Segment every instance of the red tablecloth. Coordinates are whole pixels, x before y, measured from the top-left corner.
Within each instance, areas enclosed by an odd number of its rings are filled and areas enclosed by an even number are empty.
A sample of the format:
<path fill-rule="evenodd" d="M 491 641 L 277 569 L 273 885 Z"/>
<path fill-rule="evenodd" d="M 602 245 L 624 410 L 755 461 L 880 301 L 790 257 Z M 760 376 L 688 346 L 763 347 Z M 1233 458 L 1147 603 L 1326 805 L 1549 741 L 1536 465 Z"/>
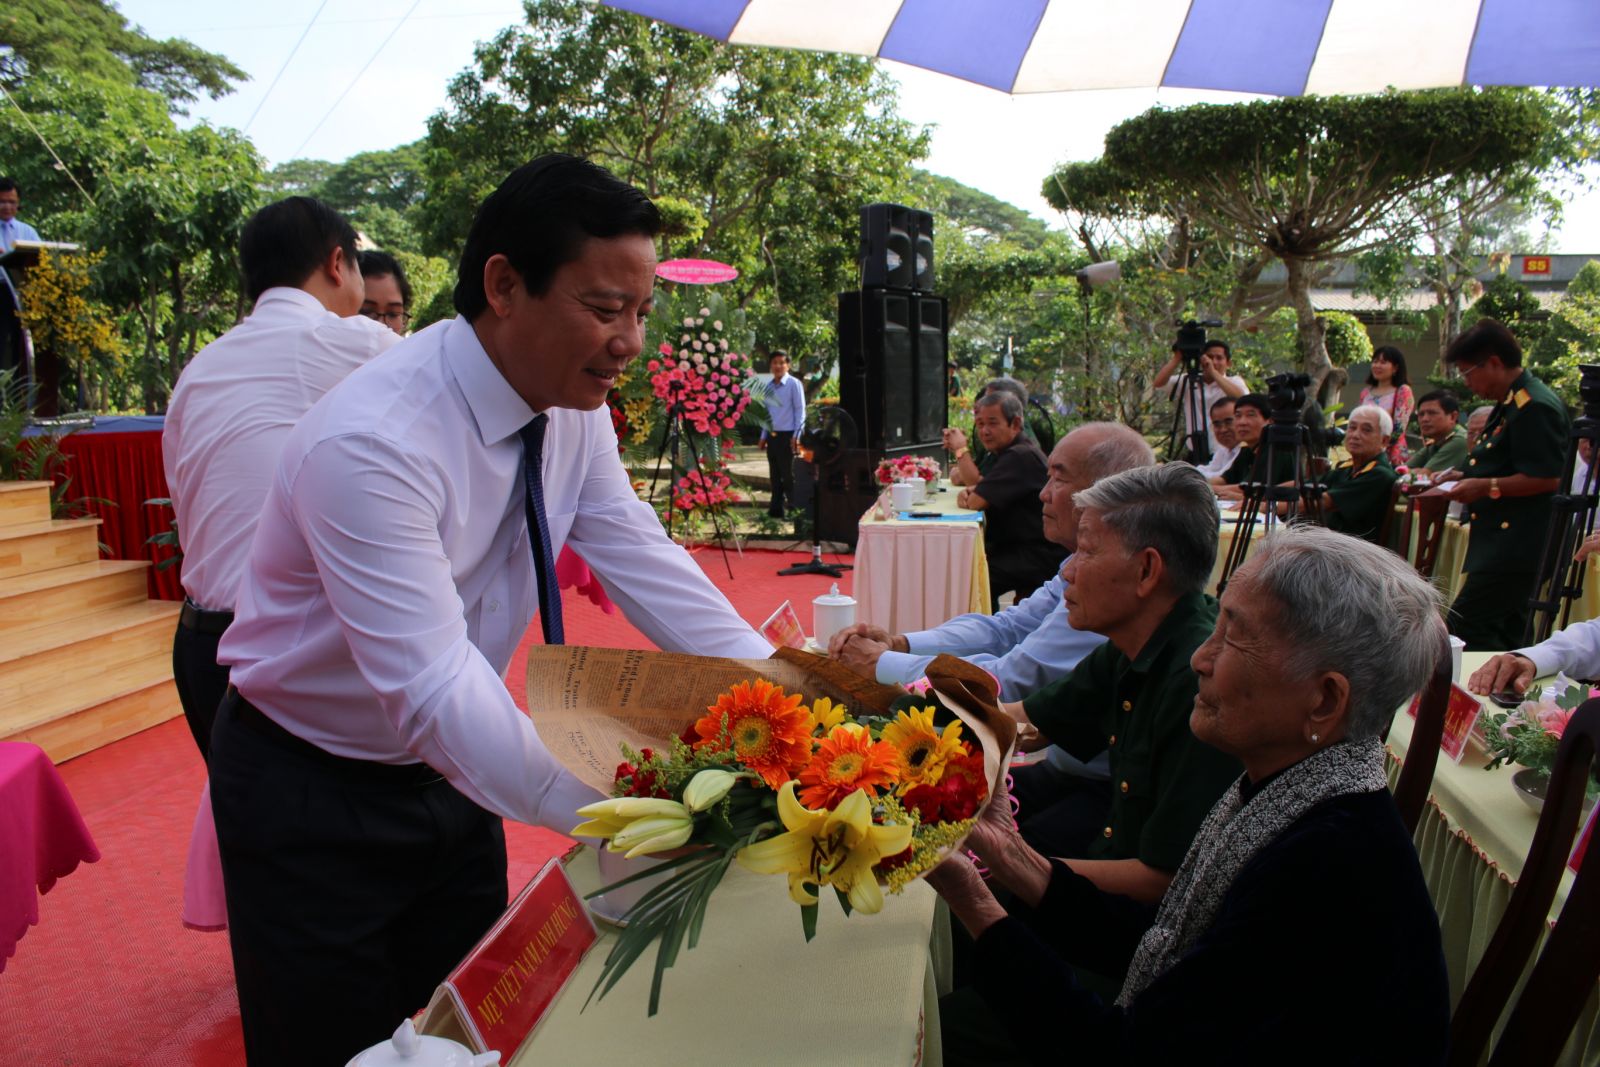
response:
<path fill-rule="evenodd" d="M 106 432 L 69 434 L 59 440 L 60 451 L 68 458 L 62 475 L 71 479 L 66 495 L 70 498 L 89 497 L 88 513 L 103 520 L 99 538 L 108 550 L 108 558 L 159 562 L 172 556 L 171 548 L 150 546 L 147 538 L 168 528 L 172 515 L 170 508 L 145 505 L 145 501 L 169 497 L 163 468 L 160 432 L 141 432 Z M 150 597 L 177 601 L 183 597 L 177 565 L 158 571 L 153 565 L 149 573 Z"/>
<path fill-rule="evenodd" d="M 38 895 L 48 892 L 58 879 L 74 871 L 81 862 L 95 862 L 101 857 L 66 787 L 47 756 L 38 746 L 20 742 L 0 742 L 0 972 L 29 927 L 39 922 Z"/>

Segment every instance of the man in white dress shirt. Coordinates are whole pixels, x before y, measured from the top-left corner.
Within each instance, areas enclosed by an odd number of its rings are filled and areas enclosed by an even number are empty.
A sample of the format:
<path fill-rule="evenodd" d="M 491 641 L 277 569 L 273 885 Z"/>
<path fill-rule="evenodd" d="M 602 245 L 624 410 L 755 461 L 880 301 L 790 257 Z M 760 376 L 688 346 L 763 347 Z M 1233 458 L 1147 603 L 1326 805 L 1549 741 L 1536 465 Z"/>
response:
<path fill-rule="evenodd" d="M 1197 469 L 1208 479 L 1222 476 L 1234 462 L 1240 450 L 1240 444 L 1233 428 L 1235 406 L 1233 397 L 1224 396 L 1212 403 L 1209 412 L 1211 432 L 1215 443 L 1210 461 Z"/>
<path fill-rule="evenodd" d="M 363 303 L 363 278 L 357 266 L 356 232 L 337 212 L 313 198 L 292 197 L 261 208 L 245 225 L 240 240 L 241 264 L 253 310 L 243 322 L 204 348 L 184 369 L 170 401 L 163 429 L 164 466 L 184 551 L 182 579 L 186 597 L 173 643 L 174 678 L 188 724 L 203 757 L 208 757 L 212 721 L 228 684 L 228 672 L 215 661 L 220 636 L 232 620 L 241 574 L 283 442 L 298 419 L 338 381 L 400 340 L 395 333 L 356 313 Z"/>
<path fill-rule="evenodd" d="M 771 646 L 737 615 L 631 488 L 603 402 L 616 379 L 639 352 L 652 299 L 660 216 L 646 196 L 588 162 L 552 154 L 518 169 L 481 205 L 462 254 L 454 300 L 460 316 L 414 335 L 334 388 L 291 432 L 262 515 L 233 625 L 220 648 L 235 684 L 219 710 L 212 743 L 212 789 L 247 1052 L 251 1064 L 342 1062 L 424 1004 L 434 986 L 497 918 L 508 900 L 502 816 L 567 831 L 594 794 L 559 766 L 508 694 L 503 675 L 536 606 L 547 642 L 563 637 L 552 558 L 571 542 L 631 620 L 664 649 L 764 659 Z"/>

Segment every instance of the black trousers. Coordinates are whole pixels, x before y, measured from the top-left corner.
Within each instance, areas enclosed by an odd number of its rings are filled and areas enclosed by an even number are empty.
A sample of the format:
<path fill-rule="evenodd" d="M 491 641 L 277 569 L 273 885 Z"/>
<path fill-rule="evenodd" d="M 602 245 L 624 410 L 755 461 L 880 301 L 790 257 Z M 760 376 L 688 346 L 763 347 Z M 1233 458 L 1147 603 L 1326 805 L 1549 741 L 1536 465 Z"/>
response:
<path fill-rule="evenodd" d="M 1017 819 L 1022 838 L 1035 850 L 1047 856 L 1072 857 L 1084 855 L 1090 842 L 1103 831 L 1111 802 L 1111 787 L 1108 781 L 1087 778 L 1062 772 L 1043 761 L 1011 770 L 1012 794 L 1018 801 Z"/>
<path fill-rule="evenodd" d="M 772 493 L 769 514 L 774 517 L 782 518 L 794 500 L 793 451 L 793 431 L 771 431 L 768 436 L 766 452 Z"/>
<path fill-rule="evenodd" d="M 230 938 L 249 1067 L 323 1064 L 340 1067 L 359 1051 L 387 1037 L 402 1020 L 424 1007 L 434 988 L 499 917 L 507 904 L 506 855 L 502 821 L 471 802 L 424 764 L 394 766 L 333 756 L 279 728 L 230 689 L 218 711 L 211 743 L 211 793 L 223 868 Z"/>
<path fill-rule="evenodd" d="M 1467 651 L 1507 651 L 1521 647 L 1529 612 L 1528 601 L 1533 592 L 1537 577 L 1534 573 L 1515 574 L 1472 572 L 1466 575 L 1449 611 L 1449 631 L 1464 641 Z"/>
<path fill-rule="evenodd" d="M 206 634 L 180 624 L 175 631 L 173 647 L 173 669 L 175 685 L 186 721 L 203 758 L 209 763 L 209 747 L 216 712 L 228 687 L 229 669 L 217 663 L 217 649 L 222 634 Z"/>

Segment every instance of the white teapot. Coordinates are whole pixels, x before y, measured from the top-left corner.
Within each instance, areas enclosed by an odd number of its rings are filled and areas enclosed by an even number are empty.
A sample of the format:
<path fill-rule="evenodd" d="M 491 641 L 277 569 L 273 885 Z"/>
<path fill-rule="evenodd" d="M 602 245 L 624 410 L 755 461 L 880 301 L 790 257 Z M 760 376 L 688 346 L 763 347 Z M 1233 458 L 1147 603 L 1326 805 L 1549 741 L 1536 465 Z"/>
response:
<path fill-rule="evenodd" d="M 466 1047 L 445 1038 L 417 1034 L 411 1019 L 402 1022 L 389 1040 L 359 1053 L 348 1063 L 346 1067 L 499 1067 L 500 1052 L 491 1051 L 475 1055 Z"/>

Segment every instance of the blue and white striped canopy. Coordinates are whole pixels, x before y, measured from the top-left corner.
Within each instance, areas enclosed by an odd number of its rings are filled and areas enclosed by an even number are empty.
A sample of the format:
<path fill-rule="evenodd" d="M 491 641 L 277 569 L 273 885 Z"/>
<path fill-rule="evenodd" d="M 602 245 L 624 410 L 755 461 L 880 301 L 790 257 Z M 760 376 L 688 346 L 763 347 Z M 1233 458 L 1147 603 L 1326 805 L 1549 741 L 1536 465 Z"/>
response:
<path fill-rule="evenodd" d="M 895 60 L 1012 93 L 1164 86 L 1282 95 L 1354 93 L 1460 85 L 1600 86 L 1600 0 L 604 0 L 609 4 L 731 43 L 853 53 Z"/>

